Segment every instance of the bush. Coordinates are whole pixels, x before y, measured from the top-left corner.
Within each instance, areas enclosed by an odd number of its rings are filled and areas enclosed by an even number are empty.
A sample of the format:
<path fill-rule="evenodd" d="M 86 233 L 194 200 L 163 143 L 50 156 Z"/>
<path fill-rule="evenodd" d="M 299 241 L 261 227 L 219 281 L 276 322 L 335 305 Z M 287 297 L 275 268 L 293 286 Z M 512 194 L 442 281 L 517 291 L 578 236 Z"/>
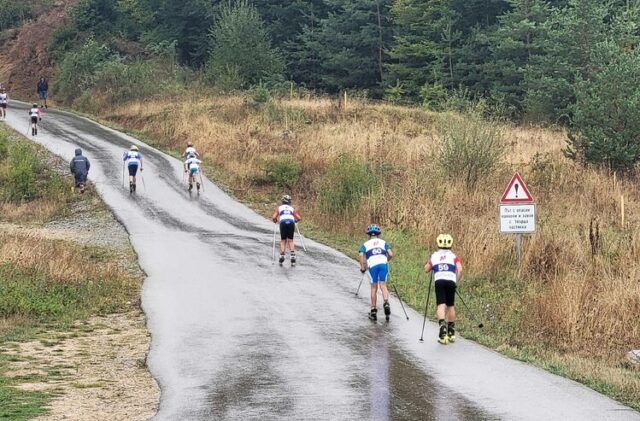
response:
<path fill-rule="evenodd" d="M 262 83 L 260 83 L 254 87 L 252 91 L 253 96 L 252 100 L 255 105 L 259 105 L 267 103 L 271 101 L 271 94 L 267 86 Z"/>
<path fill-rule="evenodd" d="M 113 55 L 106 45 L 99 43 L 93 39 L 89 39 L 80 50 L 67 54 L 62 62 L 54 78 L 54 86 L 56 95 L 64 101 L 69 102 L 80 95 L 84 91 L 93 87 L 95 82 L 97 73 Z"/>
<path fill-rule="evenodd" d="M 336 161 L 329 165 L 320 185 L 319 192 L 319 203 L 322 210 L 326 212 L 343 214 L 349 211 L 355 210 L 360 204 L 364 197 L 377 189 L 378 185 L 378 181 L 376 176 L 368 165 L 357 157 L 347 154 L 343 154 Z"/>
<path fill-rule="evenodd" d="M 284 155 L 284 156 L 267 160 L 264 164 L 263 168 L 269 181 L 274 183 L 279 187 L 293 188 L 297 183 L 302 170 L 301 165 L 297 162 L 294 159 L 291 155 Z"/>
<path fill-rule="evenodd" d="M 501 132 L 495 123 L 491 121 L 484 120 L 479 113 L 475 112 L 470 114 L 449 116 L 441 123 L 439 129 L 442 140 L 438 147 L 436 147 L 434 158 L 438 166 L 446 177 L 463 181 L 468 190 L 473 190 L 479 181 L 493 172 L 501 164 L 505 151 L 505 142 Z"/>
<path fill-rule="evenodd" d="M 40 169 L 39 161 L 34 147 L 24 142 L 15 142 L 9 147 L 8 158 L 11 164 L 8 169 L 5 191 L 8 200 L 19 201 L 34 199 L 37 195 L 36 176 Z"/>
<path fill-rule="evenodd" d="M 443 107 L 447 100 L 449 94 L 442 84 L 438 83 L 434 83 L 432 84 L 425 84 L 420 90 L 420 96 L 422 103 L 423 107 L 435 111 L 441 111 Z"/>
<path fill-rule="evenodd" d="M 0 132 L 0 161 L 4 160 L 7 156 L 8 150 L 8 141 L 7 136 L 5 132 Z"/>
<path fill-rule="evenodd" d="M 0 31 L 3 31 L 12 27 L 17 26 L 26 19 L 30 18 L 32 13 L 31 8 L 26 2 L 5 0 L 5 1 L 0 2 Z"/>

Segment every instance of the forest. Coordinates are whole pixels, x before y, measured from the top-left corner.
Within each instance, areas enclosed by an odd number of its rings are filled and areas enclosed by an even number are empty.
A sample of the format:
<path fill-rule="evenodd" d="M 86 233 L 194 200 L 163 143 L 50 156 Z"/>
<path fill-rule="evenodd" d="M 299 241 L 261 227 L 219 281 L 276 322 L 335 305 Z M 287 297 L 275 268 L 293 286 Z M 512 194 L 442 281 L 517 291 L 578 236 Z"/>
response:
<path fill-rule="evenodd" d="M 291 85 L 322 94 L 335 94 L 347 90 L 358 96 L 401 104 L 416 104 L 437 111 L 459 107 L 461 103 L 482 102 L 495 118 L 565 127 L 570 131 L 566 154 L 583 162 L 602 164 L 616 171 L 633 171 L 640 156 L 640 142 L 633 140 L 640 129 L 636 111 L 640 92 L 636 83 L 640 72 L 640 57 L 636 47 L 640 39 L 640 0 L 333 0 L 189 0 L 178 2 L 167 0 L 80 0 L 70 9 L 68 22 L 56 30 L 47 46 L 53 61 L 58 66 L 57 85 L 62 97 L 72 100 L 102 80 L 132 85 L 124 95 L 128 98 L 163 89 L 163 84 L 197 79 L 224 92 L 247 89 L 259 85 L 275 90 Z M 29 17 L 28 7 L 5 2 L 0 8 L 0 28 L 10 27 Z M 156 86 L 138 87 L 154 58 L 170 70 Z M 103 76 L 110 68 L 115 75 L 130 74 L 128 81 Z M 144 59 L 146 69 L 126 67 Z"/>

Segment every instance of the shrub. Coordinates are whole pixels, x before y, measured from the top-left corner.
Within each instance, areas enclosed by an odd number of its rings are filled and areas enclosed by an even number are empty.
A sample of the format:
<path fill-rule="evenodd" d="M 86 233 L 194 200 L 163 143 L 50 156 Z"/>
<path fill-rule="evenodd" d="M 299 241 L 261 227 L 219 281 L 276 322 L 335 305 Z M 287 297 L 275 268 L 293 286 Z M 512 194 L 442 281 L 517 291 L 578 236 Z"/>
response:
<path fill-rule="evenodd" d="M 376 176 L 368 165 L 360 159 L 354 156 L 347 154 L 343 154 L 334 162 L 329 165 L 320 185 L 319 192 L 319 203 L 322 210 L 326 212 L 337 213 L 342 214 L 356 209 L 360 204 L 364 197 L 377 189 L 378 185 L 378 181 Z"/>
<path fill-rule="evenodd" d="M 39 161 L 34 147 L 24 142 L 16 142 L 9 147 L 8 158 L 11 165 L 8 167 L 7 180 L 5 188 L 5 193 L 8 199 L 14 201 L 20 201 L 33 199 L 37 196 L 36 176 L 39 169 Z"/>
<path fill-rule="evenodd" d="M 271 94 L 267 86 L 261 82 L 252 89 L 253 97 L 252 99 L 254 104 L 259 105 L 267 103 L 271 101 Z"/>
<path fill-rule="evenodd" d="M 4 160 L 6 158 L 8 151 L 8 142 L 6 133 L 2 132 L 0 132 L 0 161 Z"/>
<path fill-rule="evenodd" d="M 442 140 L 436 148 L 434 156 L 436 163 L 446 177 L 463 181 L 468 190 L 473 190 L 479 181 L 493 172 L 501 164 L 505 151 L 505 143 L 501 131 L 494 122 L 483 119 L 479 112 L 469 114 L 448 116 L 441 124 L 439 129 Z"/>
<path fill-rule="evenodd" d="M 269 181 L 274 183 L 279 187 L 293 188 L 297 183 L 302 170 L 301 165 L 290 155 L 285 155 L 280 157 L 267 160 L 264 164 L 263 168 Z"/>
<path fill-rule="evenodd" d="M 7 29 L 18 25 L 23 21 L 31 17 L 32 12 L 30 7 L 27 2 L 13 1 L 2 1 L 0 4 L 0 31 L 3 31 Z"/>

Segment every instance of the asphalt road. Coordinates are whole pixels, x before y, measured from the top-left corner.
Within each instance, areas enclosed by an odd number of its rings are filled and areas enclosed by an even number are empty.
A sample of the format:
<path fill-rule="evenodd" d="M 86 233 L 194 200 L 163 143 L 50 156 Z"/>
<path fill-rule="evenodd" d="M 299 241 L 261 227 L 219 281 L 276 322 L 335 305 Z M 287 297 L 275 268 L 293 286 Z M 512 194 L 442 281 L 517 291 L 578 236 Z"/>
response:
<path fill-rule="evenodd" d="M 181 162 L 130 137 L 71 114 L 48 109 L 35 140 L 68 160 L 80 146 L 92 162 L 90 178 L 128 232 L 146 275 L 142 299 L 152 337 L 148 364 L 162 391 L 157 420 L 277 420 L 492 420 L 640 420 L 640 414 L 583 386 L 503 356 L 462 338 L 450 347 L 436 344 L 437 326 L 428 322 L 424 343 L 418 342 L 423 317 L 411 310 L 406 321 L 397 300 L 392 299 L 392 321 L 374 324 L 366 318 L 368 303 L 365 284 L 363 298 L 353 296 L 361 276 L 356 263 L 340 253 L 307 239 L 308 252 L 299 252 L 299 264 L 294 268 L 272 264 L 272 223 L 232 199 L 206 179 L 203 195 L 189 194 L 183 182 Z M 138 145 L 145 159 L 144 184 L 139 181 L 138 193 L 132 196 L 123 186 L 122 154 L 132 143 Z M 28 132 L 27 104 L 10 103 L 7 123 L 21 133 Z"/>

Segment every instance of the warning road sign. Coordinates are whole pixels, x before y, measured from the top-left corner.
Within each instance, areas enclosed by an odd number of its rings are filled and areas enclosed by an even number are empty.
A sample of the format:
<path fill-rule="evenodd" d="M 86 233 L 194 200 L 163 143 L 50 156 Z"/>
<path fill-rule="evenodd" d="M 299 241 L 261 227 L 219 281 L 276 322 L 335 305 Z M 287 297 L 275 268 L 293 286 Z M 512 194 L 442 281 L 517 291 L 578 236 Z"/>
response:
<path fill-rule="evenodd" d="M 522 203 L 533 202 L 534 200 L 532 196 L 527 188 L 518 172 L 516 172 L 512 177 L 503 194 L 501 201 L 501 203 Z"/>

